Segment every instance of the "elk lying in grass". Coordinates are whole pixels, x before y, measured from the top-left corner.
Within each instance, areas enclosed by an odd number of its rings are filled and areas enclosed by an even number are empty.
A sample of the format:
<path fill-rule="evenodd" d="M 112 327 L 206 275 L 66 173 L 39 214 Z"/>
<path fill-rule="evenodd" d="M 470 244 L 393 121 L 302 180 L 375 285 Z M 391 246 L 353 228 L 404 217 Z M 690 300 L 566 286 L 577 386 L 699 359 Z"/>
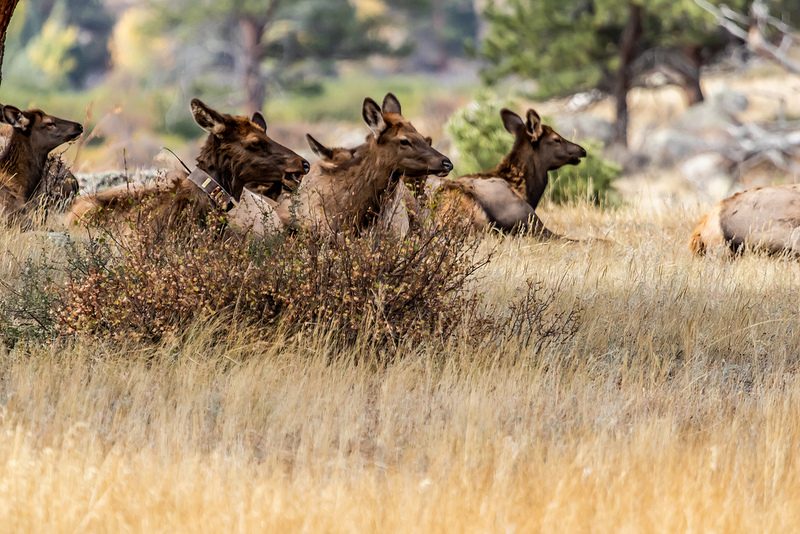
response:
<path fill-rule="evenodd" d="M 787 254 L 800 256 L 800 184 L 756 188 L 738 193 L 721 201 L 702 219 L 695 229 L 690 240 L 690 248 L 696 255 L 703 255 L 714 252 L 720 252 L 728 254 L 738 254 L 747 250 L 755 250 L 773 254 Z"/>
<path fill-rule="evenodd" d="M 228 219 L 232 226 L 256 236 L 265 236 L 288 227 L 292 227 L 293 220 L 293 203 L 289 192 L 285 192 L 277 201 L 266 197 L 259 188 L 246 188 L 242 195 L 239 204 L 228 214 Z M 307 141 L 313 152 L 320 158 L 319 165 L 329 170 L 333 170 L 354 158 L 358 150 L 364 147 L 366 143 L 354 148 L 328 148 L 310 135 L 306 135 Z"/>
<path fill-rule="evenodd" d="M 364 144 L 354 149 L 338 149 L 332 151 L 310 139 L 312 149 L 317 149 L 324 159 L 315 165 L 299 187 L 293 210 L 296 218 L 294 225 L 309 229 L 337 232 L 347 227 L 360 227 L 370 214 L 377 213 L 382 198 L 388 189 L 404 177 L 411 178 L 423 177 L 433 174 L 443 177 L 448 175 L 453 167 L 449 159 L 431 147 L 430 139 L 423 136 L 402 116 L 401 105 L 392 93 L 386 95 L 382 107 L 370 98 L 365 99 L 362 110 L 363 117 L 372 132 Z"/>
<path fill-rule="evenodd" d="M 0 156 L 0 202 L 3 212 L 12 219 L 17 219 L 23 214 L 42 181 L 49 153 L 56 148 L 79 137 L 83 131 L 83 127 L 78 123 L 52 116 L 40 110 L 22 111 L 10 105 L 2 106 L 2 117 L 4 124 L 0 128 L 0 134 L 7 139 L 5 151 Z"/>
<path fill-rule="evenodd" d="M 420 205 L 413 193 L 403 180 L 397 180 L 387 191 L 385 196 L 381 200 L 380 209 L 376 222 L 381 227 L 401 237 L 407 235 L 412 223 L 420 214 Z M 368 143 L 351 148 L 336 147 L 330 148 L 324 145 L 308 134 L 307 140 L 312 150 L 320 159 L 319 165 L 333 170 L 356 157 L 357 152 L 365 149 Z M 431 144 L 430 138 L 425 139 Z"/>
<path fill-rule="evenodd" d="M 210 134 L 197 160 L 197 168 L 192 173 L 174 172 L 158 183 L 152 185 L 133 187 L 122 186 L 79 198 L 75 203 L 68 217 L 70 222 L 126 218 L 145 201 L 153 203 L 148 205 L 148 217 L 160 224 L 176 224 L 183 221 L 193 221 L 203 223 L 210 214 L 218 209 L 228 211 L 241 199 L 246 187 L 262 192 L 268 199 L 276 200 L 285 189 L 294 190 L 309 169 L 309 163 L 292 151 L 271 139 L 267 134 L 267 124 L 262 115 L 257 113 L 251 118 L 221 114 L 197 99 L 190 104 L 195 122 Z M 242 215 L 232 217 L 241 221 Z"/>
<path fill-rule="evenodd" d="M 527 122 L 511 110 L 503 109 L 501 115 L 506 130 L 516 137 L 511 151 L 496 168 L 490 171 L 463 176 L 455 180 L 441 180 L 431 184 L 435 190 L 437 211 L 458 214 L 462 216 L 477 229 L 497 228 L 508 233 L 529 233 L 544 238 L 560 237 L 548 230 L 542 223 L 535 212 L 548 183 L 548 172 L 558 169 L 565 165 L 577 165 L 587 154 L 581 146 L 566 140 L 549 126 L 543 125 L 540 116 L 533 109 L 527 112 Z"/>

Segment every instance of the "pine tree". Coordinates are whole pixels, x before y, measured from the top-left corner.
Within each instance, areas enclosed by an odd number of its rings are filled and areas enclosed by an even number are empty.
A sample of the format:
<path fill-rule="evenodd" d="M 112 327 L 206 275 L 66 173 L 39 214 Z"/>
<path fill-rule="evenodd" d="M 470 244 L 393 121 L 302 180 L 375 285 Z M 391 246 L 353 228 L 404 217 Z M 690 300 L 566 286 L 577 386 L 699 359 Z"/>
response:
<path fill-rule="evenodd" d="M 480 52 L 488 65 L 482 73 L 489 84 L 512 75 L 534 79 L 538 82 L 540 96 L 562 95 L 590 89 L 599 89 L 614 96 L 617 102 L 617 141 L 626 144 L 628 118 L 627 95 L 640 76 L 658 70 L 672 83 L 683 89 L 690 104 L 704 100 L 699 78 L 702 66 L 732 42 L 732 37 L 718 27 L 715 20 L 692 0 L 631 0 L 624 2 L 608 0 L 504 0 L 491 3 L 486 10 L 488 29 Z M 783 14 L 799 10 L 788 1 L 775 1 L 776 12 Z M 725 0 L 730 7 L 747 13 L 751 0 Z"/>

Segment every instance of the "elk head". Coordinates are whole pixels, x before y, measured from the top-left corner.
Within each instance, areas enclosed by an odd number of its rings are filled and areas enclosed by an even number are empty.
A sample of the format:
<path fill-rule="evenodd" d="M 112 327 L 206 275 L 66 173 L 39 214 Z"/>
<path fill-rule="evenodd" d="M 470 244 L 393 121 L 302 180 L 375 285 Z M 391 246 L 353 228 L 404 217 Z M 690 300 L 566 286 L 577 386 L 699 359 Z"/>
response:
<path fill-rule="evenodd" d="M 34 110 L 22 111 L 12 105 L 4 105 L 2 109 L 2 120 L 13 128 L 15 132 L 29 139 L 31 148 L 34 154 L 39 157 L 46 157 L 49 152 L 61 145 L 77 138 L 84 132 L 81 124 L 47 114 L 40 110 Z"/>
<path fill-rule="evenodd" d="M 425 137 L 418 132 L 411 123 L 402 116 L 401 105 L 395 96 L 389 92 L 384 99 L 382 107 L 369 97 L 365 99 L 362 110 L 363 117 L 373 134 L 370 144 L 383 154 L 381 158 L 394 164 L 394 176 L 419 177 L 433 174 L 443 177 L 448 175 L 454 168 L 451 161 L 431 146 L 430 138 Z"/>
<path fill-rule="evenodd" d="M 309 134 L 306 134 L 306 139 L 313 153 L 319 157 L 321 161 L 321 165 L 328 168 L 335 168 L 353 160 L 356 156 L 356 154 L 364 145 L 352 148 L 348 148 L 338 147 L 330 148 L 324 145 Z"/>
<path fill-rule="evenodd" d="M 198 166 L 210 174 L 238 201 L 245 186 L 259 191 L 274 200 L 285 190 L 294 191 L 310 168 L 309 163 L 293 151 L 272 140 L 267 134 L 267 124 L 262 114 L 257 112 L 250 118 L 219 113 L 198 99 L 193 99 L 191 103 L 192 113 L 197 124 L 208 132 L 209 136 L 197 160 Z"/>
<path fill-rule="evenodd" d="M 517 168 L 524 170 L 525 186 L 529 204 L 535 209 L 544 192 L 548 179 L 547 173 L 567 165 L 578 165 L 587 155 L 586 150 L 579 145 L 565 139 L 551 127 L 543 124 L 540 115 L 534 110 L 529 108 L 524 121 L 519 115 L 507 109 L 503 109 L 500 114 L 506 130 L 516 138 L 511 154 L 506 159 Z"/>

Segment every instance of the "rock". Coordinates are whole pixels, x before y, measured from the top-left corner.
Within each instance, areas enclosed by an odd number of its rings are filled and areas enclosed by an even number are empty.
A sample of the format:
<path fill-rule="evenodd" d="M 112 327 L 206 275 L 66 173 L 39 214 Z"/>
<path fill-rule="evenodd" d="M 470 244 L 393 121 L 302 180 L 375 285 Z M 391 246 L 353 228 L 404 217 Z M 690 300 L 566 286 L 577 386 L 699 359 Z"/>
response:
<path fill-rule="evenodd" d="M 749 104 L 745 95 L 731 91 L 724 91 L 706 101 L 690 108 L 667 128 L 659 130 L 650 136 L 642 149 L 651 159 L 654 165 L 661 166 L 679 165 L 696 155 L 715 151 L 722 152 L 727 147 L 734 145 L 733 131 L 742 124 L 736 115 L 746 110 Z"/>
<path fill-rule="evenodd" d="M 163 171 L 142 169 L 131 172 L 119 171 L 111 171 L 99 173 L 83 174 L 79 174 L 76 176 L 80 185 L 80 189 L 81 193 L 95 193 L 102 190 L 120 185 L 128 184 L 146 183 L 155 179 L 163 175 Z"/>

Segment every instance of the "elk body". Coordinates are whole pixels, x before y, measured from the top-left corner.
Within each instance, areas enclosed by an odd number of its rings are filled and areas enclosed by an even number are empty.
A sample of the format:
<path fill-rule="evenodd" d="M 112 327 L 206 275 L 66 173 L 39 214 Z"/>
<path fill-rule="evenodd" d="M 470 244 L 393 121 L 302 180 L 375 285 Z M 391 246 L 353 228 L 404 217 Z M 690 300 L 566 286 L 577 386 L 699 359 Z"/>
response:
<path fill-rule="evenodd" d="M 744 191 L 722 200 L 707 214 L 701 220 L 693 232 L 690 241 L 690 249 L 697 255 L 719 252 L 730 254 L 737 254 L 749 249 L 775 254 L 785 253 L 800 256 L 800 183 L 780 186 L 762 187 Z"/>
<path fill-rule="evenodd" d="M 548 184 L 548 173 L 567 165 L 577 165 L 588 154 L 581 146 L 566 140 L 549 126 L 543 125 L 540 116 L 533 110 L 528 111 L 526 121 L 510 110 L 503 109 L 501 115 L 505 129 L 515 137 L 515 142 L 511 151 L 494 170 L 463 176 L 455 180 L 429 180 L 429 184 L 434 191 L 436 211 L 463 219 L 477 229 L 482 230 L 494 227 L 508 233 L 531 233 L 543 238 L 560 237 L 548 230 L 542 223 L 535 212 Z"/>
<path fill-rule="evenodd" d="M 390 188 L 381 200 L 380 210 L 375 223 L 380 227 L 400 237 L 406 236 L 410 229 L 412 222 L 417 220 L 421 213 L 419 202 L 412 192 L 403 180 L 397 180 Z M 311 136 L 307 135 L 309 145 L 314 153 L 320 158 L 319 162 L 321 166 L 333 169 L 356 157 L 357 152 L 364 150 L 368 145 L 368 137 L 367 143 L 351 148 L 336 147 L 330 148 L 324 145 Z"/>
<path fill-rule="evenodd" d="M 309 164 L 297 154 L 271 139 L 267 134 L 266 122 L 259 112 L 251 118 L 221 114 L 197 99 L 190 103 L 194 119 L 209 135 L 197 159 L 197 168 L 217 182 L 233 200 L 240 201 L 248 188 L 260 191 L 273 202 L 287 189 L 292 190 L 298 186 L 300 179 L 309 171 Z M 68 216 L 68 222 L 115 219 L 124 219 L 143 202 L 151 202 L 148 213 L 154 223 L 170 225 L 188 221 L 203 222 L 218 206 L 207 193 L 191 180 L 187 172 L 172 172 L 163 180 L 153 185 L 128 187 L 124 185 L 95 194 L 79 197 Z M 234 208 L 231 212 L 233 220 L 246 221 L 253 204 L 247 201 L 244 206 Z"/>
<path fill-rule="evenodd" d="M 381 107 L 371 98 L 365 99 L 362 110 L 363 117 L 372 132 L 364 144 L 354 149 L 335 149 L 330 152 L 322 145 L 309 140 L 313 148 L 324 158 L 314 165 L 298 189 L 293 208 L 294 217 L 293 226 L 336 233 L 344 228 L 357 228 L 363 224 L 368 215 L 377 213 L 386 191 L 403 178 L 418 178 L 433 174 L 443 177 L 449 174 L 453 167 L 449 159 L 431 147 L 430 139 L 423 136 L 402 115 L 400 103 L 394 95 L 387 94 Z"/>
<path fill-rule="evenodd" d="M 5 151 L 0 156 L 0 203 L 5 214 L 13 219 L 18 218 L 24 211 L 41 184 L 49 153 L 59 146 L 77 138 L 83 133 L 83 127 L 78 123 L 52 116 L 40 110 L 22 111 L 10 105 L 2 106 L 2 117 L 4 124 L 0 126 L 0 134 L 7 139 Z"/>

